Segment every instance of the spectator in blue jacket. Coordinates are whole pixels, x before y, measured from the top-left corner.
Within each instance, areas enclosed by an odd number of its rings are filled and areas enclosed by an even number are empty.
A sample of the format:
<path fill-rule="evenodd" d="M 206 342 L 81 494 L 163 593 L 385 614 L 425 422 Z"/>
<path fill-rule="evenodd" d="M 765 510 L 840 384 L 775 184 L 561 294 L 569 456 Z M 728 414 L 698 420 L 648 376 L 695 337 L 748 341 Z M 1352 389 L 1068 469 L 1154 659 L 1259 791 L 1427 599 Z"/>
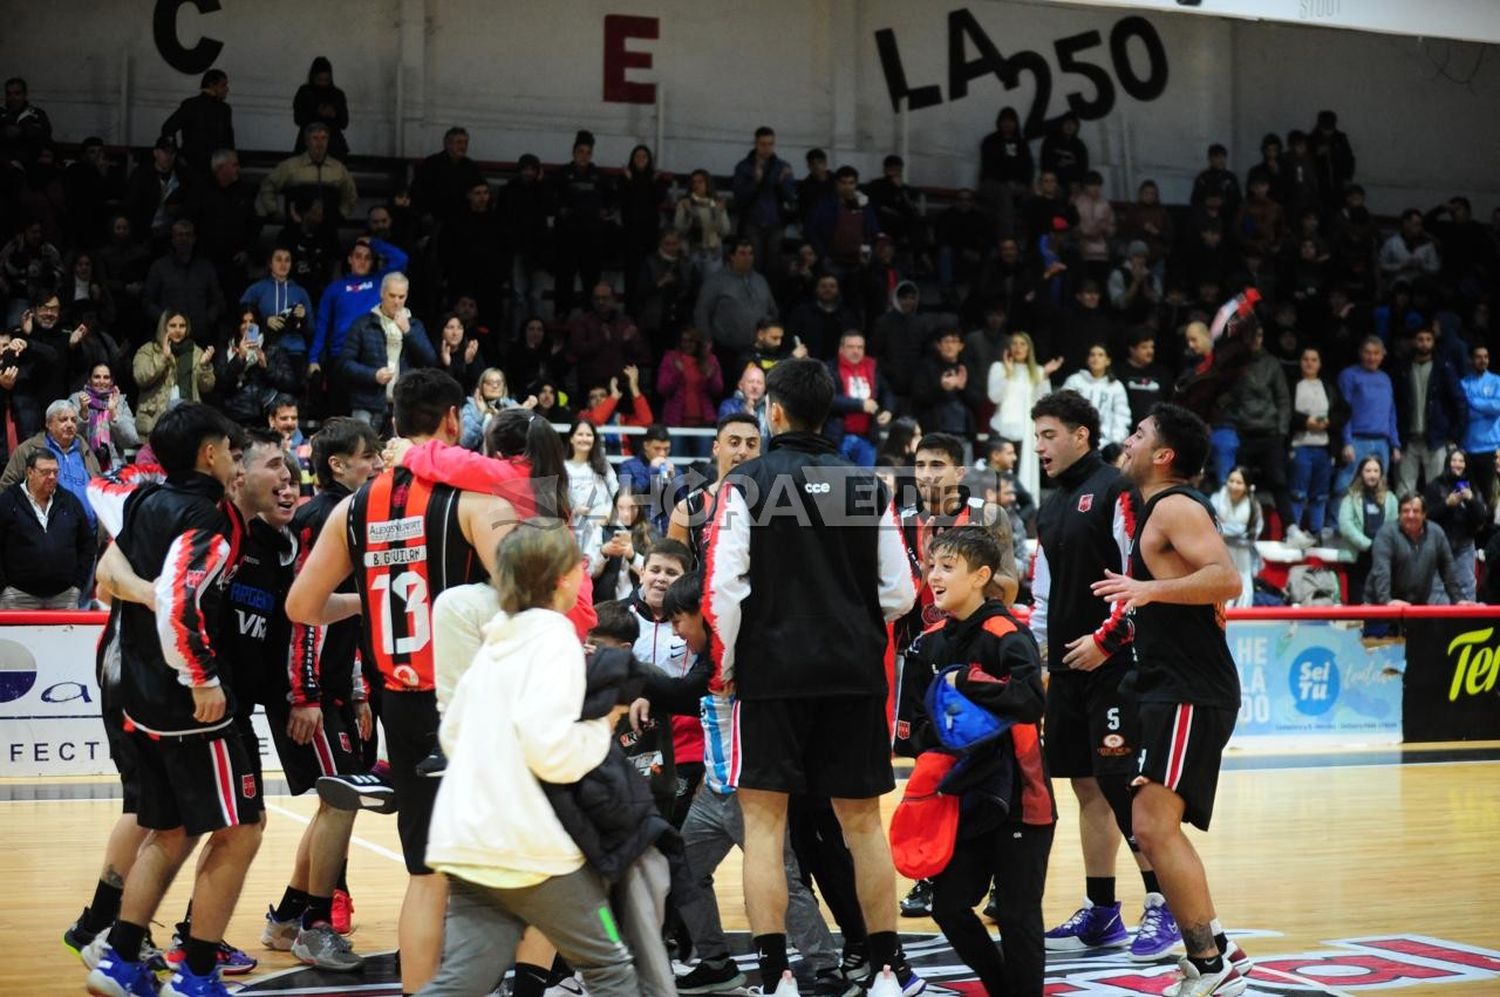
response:
<path fill-rule="evenodd" d="M 347 258 L 349 272 L 347 276 L 330 284 L 321 297 L 313 340 L 308 355 L 308 376 L 312 377 L 342 355 L 346 335 L 353 322 L 373 309 L 380 302 L 382 277 L 394 272 L 404 272 L 408 261 L 407 254 L 397 247 L 377 238 L 357 240 Z"/>
<path fill-rule="evenodd" d="M 1448 451 L 1463 439 L 1467 421 L 1467 405 L 1457 371 L 1436 353 L 1437 330 L 1433 324 L 1420 327 L 1413 336 L 1411 354 L 1395 370 L 1392 377 L 1398 424 L 1402 437 L 1402 459 L 1396 469 L 1398 481 L 1397 494 L 1403 496 L 1417 492 L 1419 473 L 1425 486 L 1444 473 Z"/>
<path fill-rule="evenodd" d="M 271 252 L 268 275 L 247 287 L 240 300 L 240 305 L 251 307 L 264 318 L 267 329 L 274 335 L 280 336 L 280 346 L 295 363 L 299 371 L 305 367 L 308 349 L 305 331 L 307 321 L 313 310 L 310 298 L 306 290 L 290 277 L 293 264 L 292 252 L 289 247 L 277 246 Z"/>
<path fill-rule="evenodd" d="M 785 230 L 785 206 L 796 204 L 797 194 L 791 165 L 776 155 L 776 136 L 773 129 L 763 126 L 756 129 L 753 149 L 736 166 L 732 180 L 734 207 L 740 218 L 741 234 L 753 242 L 757 267 L 765 274 L 779 256 Z"/>
<path fill-rule="evenodd" d="M 653 422 L 644 435 L 637 454 L 618 466 L 618 477 L 621 490 L 647 499 L 646 513 L 659 534 L 666 536 L 672 511 L 680 497 L 678 493 L 683 490 L 683 475 L 670 459 L 672 444 L 667 425 Z"/>
<path fill-rule="evenodd" d="M 403 273 L 393 272 L 385 275 L 380 282 L 380 303 L 351 324 L 340 358 L 339 373 L 347 388 L 352 415 L 381 431 L 384 427 L 397 376 L 413 368 L 436 365 L 436 354 L 423 324 L 412 316 L 405 306 L 410 284 Z"/>
<path fill-rule="evenodd" d="M 1489 370 L 1489 348 L 1481 341 L 1470 348 L 1470 370 L 1459 382 L 1468 406 L 1468 421 L 1463 440 L 1463 448 L 1468 456 L 1468 473 L 1477 495 L 1492 508 L 1496 505 L 1496 462 L 1500 447 L 1500 376 Z M 1500 571 L 1500 565 L 1490 567 L 1492 571 Z"/>
<path fill-rule="evenodd" d="M 1370 455 L 1379 456 L 1382 468 L 1389 468 L 1401 455 L 1394 392 L 1390 376 L 1380 369 L 1386 353 L 1384 344 L 1379 337 L 1371 335 L 1361 343 L 1359 364 L 1345 368 L 1338 376 L 1338 387 L 1352 414 L 1343 431 L 1342 463 L 1334 487 L 1334 495 L 1344 494 L 1353 480 L 1356 468 Z"/>

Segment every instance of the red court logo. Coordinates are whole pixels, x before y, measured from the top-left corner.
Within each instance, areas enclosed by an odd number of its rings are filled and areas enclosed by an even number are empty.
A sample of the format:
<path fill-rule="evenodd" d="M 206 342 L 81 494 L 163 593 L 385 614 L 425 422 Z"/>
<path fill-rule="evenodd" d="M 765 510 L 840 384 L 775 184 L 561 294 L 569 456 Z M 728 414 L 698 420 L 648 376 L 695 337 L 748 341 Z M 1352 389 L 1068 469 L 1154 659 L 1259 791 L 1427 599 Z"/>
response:
<path fill-rule="evenodd" d="M 1078 499 L 1077 510 L 1080 513 L 1086 513 L 1091 509 L 1094 496 L 1091 492 L 1082 496 Z"/>

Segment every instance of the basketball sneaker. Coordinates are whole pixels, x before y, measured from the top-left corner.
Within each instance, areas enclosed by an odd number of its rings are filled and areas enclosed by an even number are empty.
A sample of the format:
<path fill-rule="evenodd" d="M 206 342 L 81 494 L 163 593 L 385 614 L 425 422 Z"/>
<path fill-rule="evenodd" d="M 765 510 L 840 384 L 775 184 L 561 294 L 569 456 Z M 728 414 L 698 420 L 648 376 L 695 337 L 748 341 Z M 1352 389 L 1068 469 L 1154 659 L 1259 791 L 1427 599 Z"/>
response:
<path fill-rule="evenodd" d="M 1045 946 L 1048 951 L 1078 951 L 1093 948 L 1114 947 L 1125 943 L 1130 936 L 1121 918 L 1121 904 L 1117 902 L 1108 906 L 1095 905 L 1086 898 L 1083 905 L 1067 921 L 1045 933 Z"/>
<path fill-rule="evenodd" d="M 353 972 L 365 965 L 363 957 L 354 952 L 349 942 L 334 930 L 328 922 L 322 922 L 308 926 L 302 926 L 290 952 L 303 963 L 321 969 L 338 972 Z"/>
<path fill-rule="evenodd" d="M 356 925 L 353 920 L 354 908 L 350 894 L 343 889 L 335 888 L 332 896 L 331 921 L 334 930 L 341 935 L 351 934 L 355 929 Z"/>
<path fill-rule="evenodd" d="M 800 993 L 796 979 L 790 970 L 785 970 L 773 993 L 773 997 L 800 997 Z"/>
<path fill-rule="evenodd" d="M 900 902 L 900 914 L 904 917 L 931 917 L 932 908 L 933 886 L 931 881 L 927 879 L 919 879 L 914 884 L 907 896 Z"/>
<path fill-rule="evenodd" d="M 418 775 L 427 778 L 441 778 L 447 767 L 447 757 L 439 745 L 425 758 L 418 762 L 415 769 Z"/>
<path fill-rule="evenodd" d="M 838 969 L 832 967 L 816 972 L 814 979 L 813 994 L 819 997 L 860 997 L 864 990 L 859 983 L 844 978 Z"/>
<path fill-rule="evenodd" d="M 1233 967 L 1240 977 L 1248 983 L 1250 973 L 1254 965 L 1253 961 L 1243 949 L 1231 938 L 1223 957 L 1225 964 Z M 1163 990 L 1163 997 L 1178 997 L 1185 979 L 1179 967 L 1176 981 Z"/>
<path fill-rule="evenodd" d="M 870 997 L 901 997 L 904 990 L 889 965 L 883 967 L 881 971 L 874 976 L 868 991 Z"/>
<path fill-rule="evenodd" d="M 1174 997 L 1236 997 L 1247 989 L 1249 983 L 1238 971 L 1232 963 L 1225 959 L 1220 970 L 1216 972 L 1202 972 L 1186 956 L 1178 960 L 1178 968 L 1181 979 L 1176 985 Z"/>
<path fill-rule="evenodd" d="M 688 995 L 699 994 L 716 994 L 744 987 L 747 981 L 745 976 L 739 969 L 732 959 L 717 965 L 704 961 L 688 973 L 676 978 L 676 990 L 678 994 Z"/>
<path fill-rule="evenodd" d="M 223 975 L 234 976 L 247 974 L 253 971 L 258 964 L 258 960 L 244 951 L 221 940 L 217 950 L 217 971 Z M 168 968 L 173 972 L 186 971 L 186 955 L 182 937 L 179 931 L 173 935 L 171 947 L 162 954 Z"/>
<path fill-rule="evenodd" d="M 144 961 L 134 962 L 126 961 L 111 947 L 106 944 L 103 948 L 96 966 L 90 971 L 86 980 L 87 992 L 98 997 L 157 997 L 157 980 Z"/>
<path fill-rule="evenodd" d="M 185 964 L 177 967 L 171 978 L 159 992 L 158 997 L 229 997 L 229 992 L 221 980 L 217 970 L 203 976 L 192 973 Z"/>
<path fill-rule="evenodd" d="M 998 923 L 999 917 L 999 909 L 996 891 L 992 884 L 989 894 L 987 903 L 982 912 L 983 917 L 994 923 Z"/>
<path fill-rule="evenodd" d="M 1145 905 L 1135 937 L 1131 941 L 1129 956 L 1132 961 L 1147 962 L 1158 960 L 1181 942 L 1181 933 L 1161 893 L 1146 893 Z"/>
<path fill-rule="evenodd" d="M 108 947 L 107 938 L 109 932 L 101 932 L 77 953 L 87 969 L 91 970 L 96 968 Z"/>
<path fill-rule="evenodd" d="M 84 926 L 90 915 L 89 907 L 85 907 L 80 915 L 65 932 L 63 938 L 65 945 L 76 954 L 82 956 L 83 951 L 93 942 L 99 933 L 88 929 Z"/>
<path fill-rule="evenodd" d="M 927 981 L 913 970 L 902 953 L 899 958 L 899 964 L 894 967 L 885 966 L 880 973 L 872 973 L 863 980 L 865 990 L 873 992 L 873 988 L 879 984 L 883 974 L 889 972 L 894 978 L 901 997 L 915 997 L 927 990 Z"/>
<path fill-rule="evenodd" d="M 345 775 L 322 776 L 317 780 L 316 787 L 320 799 L 335 809 L 349 811 L 364 809 L 383 814 L 389 814 L 397 811 L 398 805 L 394 786 L 373 768 L 370 772 Z"/>
<path fill-rule="evenodd" d="M 863 943 L 845 944 L 838 972 L 845 980 L 862 981 L 869 976 L 869 962 L 867 953 Z"/>
<path fill-rule="evenodd" d="M 263 946 L 276 951 L 290 951 L 300 929 L 300 916 L 295 916 L 285 920 L 278 920 L 275 915 L 275 907 L 268 907 L 265 926 L 260 939 Z"/>

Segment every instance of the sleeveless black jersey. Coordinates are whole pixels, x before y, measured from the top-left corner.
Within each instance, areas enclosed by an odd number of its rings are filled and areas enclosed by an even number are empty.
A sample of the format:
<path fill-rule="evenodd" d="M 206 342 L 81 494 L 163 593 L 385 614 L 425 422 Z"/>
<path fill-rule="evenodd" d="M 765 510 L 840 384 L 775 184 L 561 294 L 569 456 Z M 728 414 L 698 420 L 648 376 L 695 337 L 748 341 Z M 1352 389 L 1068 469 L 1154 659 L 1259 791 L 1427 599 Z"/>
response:
<path fill-rule="evenodd" d="M 1153 602 L 1133 610 L 1135 664 L 1138 671 L 1136 689 L 1142 702 L 1184 703 L 1238 711 L 1242 703 L 1237 669 L 1226 642 L 1224 604 L 1180 605 Z M 1174 495 L 1185 495 L 1197 502 L 1214 518 L 1210 500 L 1192 488 L 1181 484 L 1161 491 L 1144 505 L 1130 543 L 1130 567 L 1133 578 L 1153 579 L 1139 545 L 1151 514 L 1162 499 Z"/>
<path fill-rule="evenodd" d="M 375 663 L 387 689 L 394 692 L 431 691 L 434 687 L 431 623 L 432 601 L 448 587 L 484 581 L 486 575 L 478 555 L 463 534 L 458 515 L 461 490 L 416 477 L 404 466 L 387 470 L 356 492 L 348 512 L 349 544 L 366 627 L 361 634 L 367 661 Z"/>
<path fill-rule="evenodd" d="M 303 652 L 301 659 L 295 662 L 289 672 L 293 704 L 300 705 L 315 703 L 345 703 L 354 699 L 354 676 L 358 668 L 361 619 L 356 617 L 325 626 L 294 625 L 295 647 Z M 307 559 L 330 514 L 340 501 L 351 493 L 346 487 L 334 482 L 296 510 L 290 528 L 299 545 L 298 571 Z M 351 593 L 357 591 L 352 576 L 337 587 L 336 592 Z"/>

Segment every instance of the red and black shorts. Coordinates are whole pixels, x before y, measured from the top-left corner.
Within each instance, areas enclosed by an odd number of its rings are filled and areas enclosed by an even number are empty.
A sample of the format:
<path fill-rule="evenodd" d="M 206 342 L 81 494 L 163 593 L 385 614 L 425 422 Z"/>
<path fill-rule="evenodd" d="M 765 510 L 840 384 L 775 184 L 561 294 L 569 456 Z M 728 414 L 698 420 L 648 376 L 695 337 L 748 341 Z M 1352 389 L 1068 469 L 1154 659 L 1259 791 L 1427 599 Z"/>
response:
<path fill-rule="evenodd" d="M 1231 737 L 1237 718 L 1237 712 L 1229 709 L 1194 705 L 1147 702 L 1140 705 L 1141 747 L 1137 762 L 1137 778 L 1162 785 L 1180 797 L 1185 805 L 1183 821 L 1206 831 L 1211 821 L 1223 750 Z"/>
<path fill-rule="evenodd" d="M 1058 778 L 1084 778 L 1094 776 L 1129 776 L 1134 770 L 1139 744 L 1139 730 L 1135 697 L 1121 686 L 1128 672 L 1128 665 L 1116 662 L 1091 671 L 1051 670 L 1046 693 L 1044 728 L 1044 750 L 1050 774 Z"/>
<path fill-rule="evenodd" d="M 361 772 L 369 768 L 363 764 L 362 749 L 353 707 L 347 704 L 339 705 L 325 704 L 322 709 L 323 724 L 307 744 L 298 744 L 286 732 L 291 705 L 282 701 L 266 706 L 267 719 L 289 792 L 293 795 L 300 795 L 314 788 L 319 777 Z"/>
<path fill-rule="evenodd" d="M 199 835 L 235 826 L 258 823 L 263 807 L 257 766 L 248 753 L 245 740 L 238 728 L 232 725 L 210 733 L 176 738 L 156 738 L 138 730 L 132 734 L 138 758 L 139 808 L 136 818 L 141 826 L 159 831 L 183 828 L 188 835 Z"/>
<path fill-rule="evenodd" d="M 869 799 L 883 795 L 894 788 L 889 707 L 885 696 L 843 696 L 799 699 L 740 700 L 737 704 L 737 749 L 731 755 L 731 782 L 742 788 L 843 799 Z"/>

